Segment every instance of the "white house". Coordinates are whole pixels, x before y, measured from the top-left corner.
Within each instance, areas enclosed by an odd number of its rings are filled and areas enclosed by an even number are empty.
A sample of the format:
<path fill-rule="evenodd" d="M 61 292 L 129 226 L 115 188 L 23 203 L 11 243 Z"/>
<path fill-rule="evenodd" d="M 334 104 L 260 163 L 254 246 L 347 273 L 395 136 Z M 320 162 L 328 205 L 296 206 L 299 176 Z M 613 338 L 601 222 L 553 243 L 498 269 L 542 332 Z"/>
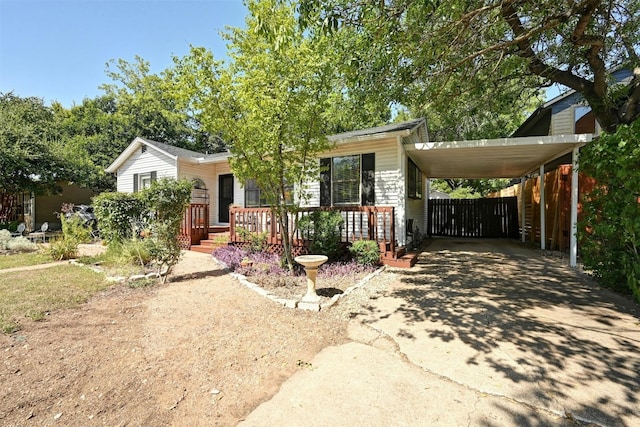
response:
<path fill-rule="evenodd" d="M 401 246 L 405 244 L 407 219 L 412 219 L 414 229 L 425 230 L 426 213 L 425 176 L 404 147 L 428 143 L 427 127 L 424 118 L 410 121 L 333 135 L 328 137 L 333 146 L 331 150 L 320 155 L 318 160 L 325 170 L 316 181 L 307 184 L 311 196 L 307 206 L 332 206 L 336 207 L 375 206 L 395 207 L 395 238 Z M 250 184 L 246 188 L 232 175 L 228 160 L 231 153 L 204 154 L 137 137 L 106 170 L 117 175 L 117 190 L 123 192 L 134 192 L 149 185 L 152 180 L 162 177 L 178 178 L 183 177 L 198 183 L 200 188 L 194 191 L 193 203 L 205 203 L 209 205 L 209 225 L 227 225 L 229 221 L 229 206 L 258 207 L 260 202 L 259 190 Z"/>

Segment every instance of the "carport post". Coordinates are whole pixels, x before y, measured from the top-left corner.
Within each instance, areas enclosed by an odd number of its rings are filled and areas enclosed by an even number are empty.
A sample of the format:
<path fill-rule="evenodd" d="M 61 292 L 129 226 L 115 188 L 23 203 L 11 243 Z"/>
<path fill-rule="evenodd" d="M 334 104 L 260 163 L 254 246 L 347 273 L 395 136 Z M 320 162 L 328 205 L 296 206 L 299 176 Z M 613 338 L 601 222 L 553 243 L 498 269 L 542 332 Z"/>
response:
<path fill-rule="evenodd" d="M 521 176 L 521 185 L 520 189 L 521 203 L 521 241 L 524 243 L 526 239 L 525 226 L 526 215 L 525 192 L 525 188 L 526 178 Z"/>
<path fill-rule="evenodd" d="M 545 190 L 545 181 L 544 177 L 545 171 L 545 167 L 543 163 L 540 167 L 540 173 L 539 171 L 540 179 L 540 236 L 541 240 L 540 247 L 542 251 L 546 249 L 545 239 L 546 241 L 546 219 L 545 215 L 546 211 Z"/>
<path fill-rule="evenodd" d="M 571 191 L 571 204 L 570 219 L 571 223 L 570 232 L 570 267 L 577 267 L 577 213 L 578 209 L 579 185 L 578 175 L 579 157 L 579 147 L 574 147 L 572 155 L 572 168 Z"/>

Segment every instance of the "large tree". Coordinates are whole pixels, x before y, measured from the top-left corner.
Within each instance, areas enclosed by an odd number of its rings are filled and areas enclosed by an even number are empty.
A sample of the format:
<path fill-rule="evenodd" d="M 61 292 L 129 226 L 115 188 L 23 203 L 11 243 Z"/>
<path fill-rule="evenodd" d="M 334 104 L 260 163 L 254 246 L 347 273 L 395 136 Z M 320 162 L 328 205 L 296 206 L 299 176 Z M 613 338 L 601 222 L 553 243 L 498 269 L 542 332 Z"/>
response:
<path fill-rule="evenodd" d="M 619 124 L 632 123 L 640 114 L 640 77 L 638 51 L 640 36 L 640 2 L 633 0 L 612 1 L 598 0 L 542 1 L 512 0 L 473 1 L 407 0 L 302 0 L 300 11 L 303 22 L 311 27 L 335 30 L 339 28 L 355 31 L 365 43 L 354 44 L 352 57 L 359 70 L 360 79 L 388 93 L 392 99 L 402 103 L 444 106 L 446 102 L 457 109 L 456 101 L 468 102 L 469 112 L 488 110 L 499 111 L 513 101 L 526 99 L 531 90 L 544 85 L 558 84 L 576 91 L 584 97 L 604 130 L 613 131 Z M 629 67 L 636 72 L 630 84 L 620 88 L 611 78 L 611 72 L 617 67 Z"/>
<path fill-rule="evenodd" d="M 57 130 L 51 108 L 45 106 L 42 99 L 33 97 L 22 98 L 11 93 L 0 94 L 0 192 L 10 193 L 29 192 L 39 194 L 55 191 L 58 187 L 58 182 L 69 178 L 73 171 L 66 163 L 57 151 L 52 148 L 52 144 L 57 138 Z"/>
<path fill-rule="evenodd" d="M 193 48 L 188 56 L 176 60 L 175 77 L 182 90 L 183 99 L 192 110 L 200 112 L 201 121 L 207 130 L 219 132 L 228 145 L 232 155 L 230 163 L 235 176 L 243 183 L 254 179 L 260 189 L 262 196 L 275 214 L 282 234 L 287 264 L 292 268 L 291 241 L 293 234 L 289 217 L 306 197 L 304 182 L 317 179 L 319 166 L 317 154 L 327 149 L 328 145 L 325 135 L 332 104 L 336 99 L 336 68 L 328 41 L 324 36 L 308 37 L 299 29 L 291 5 L 272 0 L 248 2 L 249 15 L 246 20 L 246 29 L 230 29 L 226 34 L 229 44 L 230 65 L 214 60 L 212 53 L 205 48 Z"/>

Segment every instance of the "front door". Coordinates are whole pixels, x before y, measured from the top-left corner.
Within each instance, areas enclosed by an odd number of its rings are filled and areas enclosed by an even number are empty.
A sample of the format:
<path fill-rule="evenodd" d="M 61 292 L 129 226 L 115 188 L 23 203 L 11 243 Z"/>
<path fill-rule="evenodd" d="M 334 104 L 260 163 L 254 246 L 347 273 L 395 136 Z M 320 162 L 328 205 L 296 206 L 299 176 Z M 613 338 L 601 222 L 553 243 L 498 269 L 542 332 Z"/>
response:
<path fill-rule="evenodd" d="M 233 174 L 227 174 L 225 175 L 220 175 L 219 178 L 218 204 L 219 208 L 219 223 L 229 223 L 229 206 L 233 203 L 234 199 L 233 186 Z"/>

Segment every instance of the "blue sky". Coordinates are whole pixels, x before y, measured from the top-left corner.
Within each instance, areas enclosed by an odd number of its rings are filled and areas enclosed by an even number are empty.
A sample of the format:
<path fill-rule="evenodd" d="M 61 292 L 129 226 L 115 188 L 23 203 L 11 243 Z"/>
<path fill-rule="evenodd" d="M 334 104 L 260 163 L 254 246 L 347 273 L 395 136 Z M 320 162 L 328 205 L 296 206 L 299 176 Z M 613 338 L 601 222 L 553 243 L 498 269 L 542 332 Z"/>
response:
<path fill-rule="evenodd" d="M 99 85 L 111 82 L 105 74 L 105 63 L 111 59 L 122 59 L 132 62 L 138 54 L 151 64 L 151 72 L 157 73 L 172 65 L 172 55 L 183 56 L 187 54 L 190 45 L 203 46 L 212 50 L 216 58 L 224 58 L 227 46 L 218 34 L 227 26 L 243 27 L 247 11 L 241 0 L 4 0 L 0 0 L 0 92 L 12 92 L 21 97 L 34 96 L 43 98 L 47 104 L 55 100 L 67 107 L 81 103 L 85 97 L 92 98 L 100 94 Z"/>

